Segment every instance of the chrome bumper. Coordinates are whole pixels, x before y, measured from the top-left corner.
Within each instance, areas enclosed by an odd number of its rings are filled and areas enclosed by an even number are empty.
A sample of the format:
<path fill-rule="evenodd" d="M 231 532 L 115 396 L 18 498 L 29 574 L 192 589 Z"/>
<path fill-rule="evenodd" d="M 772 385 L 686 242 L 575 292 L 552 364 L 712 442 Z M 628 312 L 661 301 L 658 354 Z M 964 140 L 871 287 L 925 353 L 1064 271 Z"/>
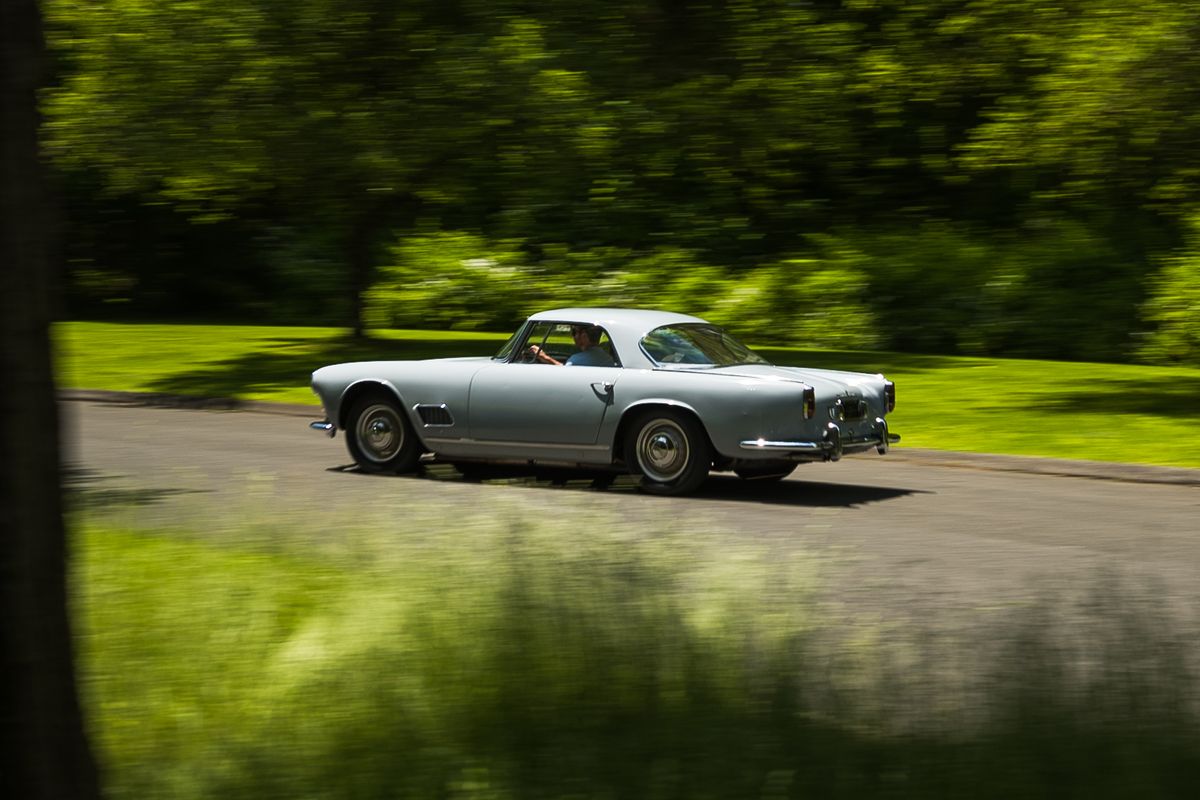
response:
<path fill-rule="evenodd" d="M 831 422 L 827 426 L 822 439 L 815 441 L 776 441 L 760 439 L 740 441 L 740 448 L 747 451 L 767 452 L 793 459 L 810 461 L 815 460 L 836 461 L 843 455 L 867 451 L 873 448 L 881 454 L 886 454 L 890 446 L 900 441 L 900 435 L 889 432 L 886 420 L 877 417 L 873 431 L 853 436 L 843 436 L 840 426 Z"/>
<path fill-rule="evenodd" d="M 310 423 L 309 428 L 323 432 L 332 439 L 335 435 L 336 431 L 336 426 L 327 419 L 319 422 L 315 421 Z"/>

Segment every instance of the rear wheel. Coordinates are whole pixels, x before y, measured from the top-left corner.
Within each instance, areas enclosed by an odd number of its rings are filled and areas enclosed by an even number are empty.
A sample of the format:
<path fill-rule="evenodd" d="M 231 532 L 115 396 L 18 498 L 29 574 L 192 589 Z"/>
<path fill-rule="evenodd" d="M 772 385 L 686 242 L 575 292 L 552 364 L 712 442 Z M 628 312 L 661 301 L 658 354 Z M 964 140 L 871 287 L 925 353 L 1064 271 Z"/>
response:
<path fill-rule="evenodd" d="M 646 492 L 663 495 L 679 495 L 693 491 L 701 485 L 707 476 L 711 463 L 711 453 L 707 438 L 702 428 L 690 415 L 670 409 L 662 409 L 645 413 L 637 418 L 629 430 L 625 444 L 626 459 L 632 471 L 642 475 L 641 486 Z"/>
<path fill-rule="evenodd" d="M 370 472 L 410 472 L 416 469 L 422 448 L 396 399 L 373 393 L 356 401 L 352 406 L 347 418 L 346 435 L 348 450 L 360 468 Z"/>

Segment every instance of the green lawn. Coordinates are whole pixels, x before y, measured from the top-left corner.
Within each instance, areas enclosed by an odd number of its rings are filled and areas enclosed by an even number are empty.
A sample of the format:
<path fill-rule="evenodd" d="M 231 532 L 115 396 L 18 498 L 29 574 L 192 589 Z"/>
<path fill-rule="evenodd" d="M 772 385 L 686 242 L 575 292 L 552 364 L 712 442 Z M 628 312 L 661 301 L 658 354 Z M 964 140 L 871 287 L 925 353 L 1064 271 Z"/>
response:
<path fill-rule="evenodd" d="M 1200 369 L 854 352 L 821 352 L 763 347 L 759 352 L 776 363 L 883 372 L 898 384 L 898 406 L 890 421 L 909 447 L 1200 467 L 1196 430 L 1200 417 Z M 316 404 L 307 384 L 311 370 L 326 364 L 349 360 L 492 354 L 501 346 L 508 333 L 377 331 L 363 344 L 347 341 L 341 329 L 273 327 L 134 324 L 67 322 L 56 327 L 60 383 L 63 387 L 169 393 Z"/>

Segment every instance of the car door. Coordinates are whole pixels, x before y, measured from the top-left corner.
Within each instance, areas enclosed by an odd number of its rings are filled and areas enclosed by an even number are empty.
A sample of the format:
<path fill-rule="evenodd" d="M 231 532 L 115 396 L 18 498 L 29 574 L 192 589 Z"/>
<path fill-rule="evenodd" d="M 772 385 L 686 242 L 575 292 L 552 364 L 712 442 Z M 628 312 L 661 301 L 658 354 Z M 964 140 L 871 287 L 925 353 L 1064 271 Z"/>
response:
<path fill-rule="evenodd" d="M 605 415 L 611 404 L 612 392 L 619 370 L 611 367 L 558 367 L 547 365 L 517 363 L 488 366 L 476 373 L 471 386 L 469 402 L 469 434 L 472 439 L 529 443 L 589 445 L 595 444 Z"/>
<path fill-rule="evenodd" d="M 472 380 L 469 398 L 469 436 L 478 441 L 510 442 L 532 445 L 594 445 L 607 412 L 612 405 L 614 388 L 620 372 L 620 367 L 576 366 L 559 366 L 536 362 L 530 363 L 494 363 L 478 371 Z M 536 333 L 530 334 L 545 347 L 549 339 Z M 521 346 L 528 347 L 531 338 Z"/>

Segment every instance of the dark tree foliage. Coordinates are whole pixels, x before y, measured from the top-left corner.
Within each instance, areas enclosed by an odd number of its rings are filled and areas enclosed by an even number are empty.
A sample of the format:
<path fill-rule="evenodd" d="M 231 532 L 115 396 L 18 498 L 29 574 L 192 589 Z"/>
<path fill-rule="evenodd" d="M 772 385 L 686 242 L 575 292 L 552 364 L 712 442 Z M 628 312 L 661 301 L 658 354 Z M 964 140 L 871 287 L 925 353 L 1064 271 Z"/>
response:
<path fill-rule="evenodd" d="M 829 327 L 850 313 L 876 323 L 874 346 L 1080 358 L 1123 358 L 1165 322 L 1179 276 L 1162 265 L 1190 258 L 1186 224 L 1199 200 L 1199 6 L 1157 0 L 1133 5 L 1112 0 L 853 0 L 843 2 L 631 0 L 458 0 L 451 2 L 219 0 L 182 4 L 49 2 L 62 81 L 47 99 L 49 138 L 58 168 L 72 178 L 73 298 L 164 315 L 185 294 L 203 298 L 206 313 L 323 322 L 422 324 L 417 309 L 470 326 L 488 325 L 535 302 L 634 302 L 739 319 L 752 332 L 805 324 L 824 311 L 825 344 L 857 338 Z M 163 241 L 131 241 L 148 204 L 187 255 L 161 257 Z M 497 290 L 516 269 L 525 292 L 496 316 Z M 227 290 L 193 293 L 195 271 L 225 283 Z M 784 301 L 779 286 L 836 289 Z M 477 265 L 507 264 L 489 284 Z M 465 241 L 476 242 L 472 255 L 454 262 Z M 393 298 L 382 311 L 369 297 Z"/>

